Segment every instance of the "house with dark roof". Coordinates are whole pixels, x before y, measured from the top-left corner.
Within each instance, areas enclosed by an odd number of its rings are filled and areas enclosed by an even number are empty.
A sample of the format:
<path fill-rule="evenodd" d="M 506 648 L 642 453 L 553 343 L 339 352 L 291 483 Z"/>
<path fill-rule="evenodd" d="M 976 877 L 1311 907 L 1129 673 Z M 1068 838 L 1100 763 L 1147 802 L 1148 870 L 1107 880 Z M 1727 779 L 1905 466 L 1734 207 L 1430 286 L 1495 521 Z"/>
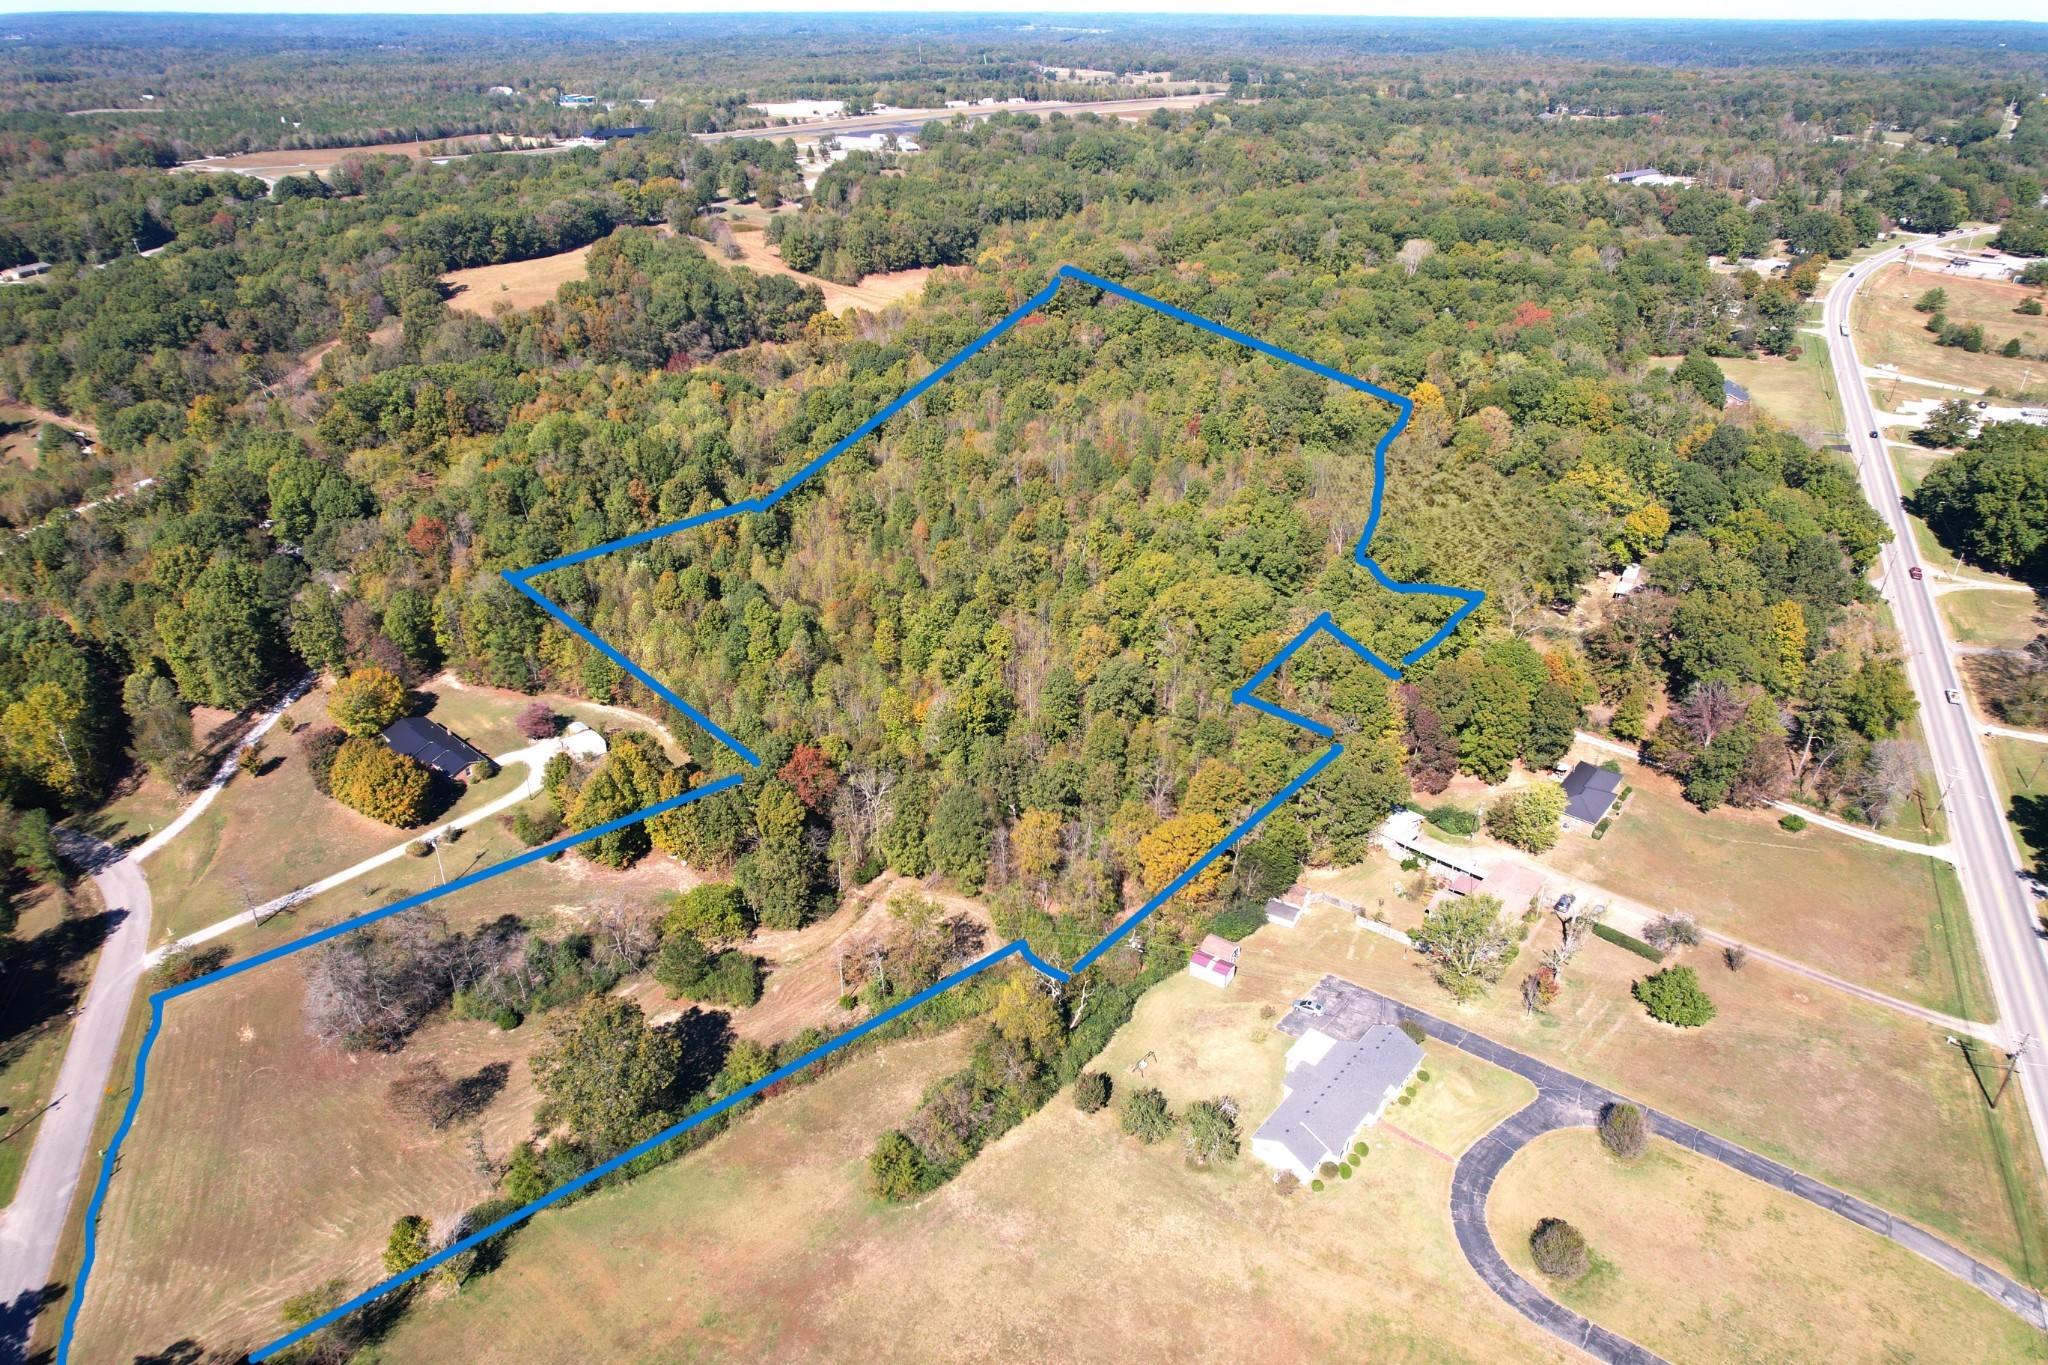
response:
<path fill-rule="evenodd" d="M 1424 1058 L 1423 1049 L 1396 1025 L 1380 1024 L 1366 1028 L 1357 1042 L 1345 1042 L 1314 1027 L 1305 1031 L 1288 1051 L 1282 1102 L 1252 1138 L 1252 1154 L 1279 1170 L 1288 1171 L 1307 1182 L 1324 1161 L 1341 1161 L 1363 1128 L 1377 1122 L 1387 1107 L 1415 1075 Z"/>
<path fill-rule="evenodd" d="M 1607 815 L 1624 782 L 1620 774 L 1585 762 L 1578 762 L 1562 783 L 1567 799 L 1566 813 L 1568 818 L 1588 824 L 1595 824 Z"/>
<path fill-rule="evenodd" d="M 411 758 L 444 777 L 454 779 L 485 758 L 484 754 L 437 723 L 420 717 L 404 717 L 382 731 L 382 738 L 396 752 Z"/>

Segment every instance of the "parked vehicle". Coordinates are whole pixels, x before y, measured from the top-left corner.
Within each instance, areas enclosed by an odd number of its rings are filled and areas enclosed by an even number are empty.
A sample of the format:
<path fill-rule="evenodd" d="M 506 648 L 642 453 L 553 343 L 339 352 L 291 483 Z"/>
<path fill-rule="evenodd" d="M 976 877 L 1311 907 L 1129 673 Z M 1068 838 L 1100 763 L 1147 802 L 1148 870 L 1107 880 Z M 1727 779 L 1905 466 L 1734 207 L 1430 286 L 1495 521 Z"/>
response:
<path fill-rule="evenodd" d="M 1305 998 L 1295 1001 L 1295 1008 L 1312 1015 L 1321 1015 L 1324 1011 L 1324 1007 L 1320 1002 Z"/>

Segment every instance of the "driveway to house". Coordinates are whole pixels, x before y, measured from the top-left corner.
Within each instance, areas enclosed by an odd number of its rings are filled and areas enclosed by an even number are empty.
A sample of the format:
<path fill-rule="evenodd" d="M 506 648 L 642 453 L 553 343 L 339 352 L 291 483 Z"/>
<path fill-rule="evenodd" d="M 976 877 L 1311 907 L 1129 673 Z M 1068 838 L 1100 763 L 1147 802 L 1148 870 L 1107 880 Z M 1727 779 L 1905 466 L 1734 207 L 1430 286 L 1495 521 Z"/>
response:
<path fill-rule="evenodd" d="M 1494 1293 L 1532 1322 L 1609 1365 L 1655 1365 L 1661 1357 L 1562 1306 L 1510 1268 L 1494 1242 L 1485 1212 L 1495 1180 L 1515 1154 L 1538 1136 L 1561 1129 L 1594 1126 L 1604 1106 L 1626 1098 L 1492 1040 L 1369 989 L 1327 974 L 1309 995 L 1325 1008 L 1319 1017 L 1294 1009 L 1280 1021 L 1281 1031 L 1297 1035 L 1308 1027 L 1358 1029 L 1373 1023 L 1411 1022 L 1433 1037 L 1532 1082 L 1539 1097 L 1480 1138 L 1458 1159 L 1451 1186 L 1451 1215 L 1459 1247 L 1474 1270 Z M 1894 1241 L 1986 1293 L 2039 1330 L 2048 1331 L 2048 1306 L 2039 1294 L 1918 1227 L 1871 1204 L 1696 1127 L 1639 1104 L 1651 1133 L 1833 1212 Z"/>
<path fill-rule="evenodd" d="M 93 1129 L 143 966 L 150 930 L 152 905 L 148 887 L 136 858 L 80 831 L 59 827 L 53 832 L 65 857 L 90 872 L 110 914 L 119 918 L 103 945 L 62 1061 L 51 1106 L 44 1115 L 14 1199 L 0 1215 L 0 1363 L 25 1358 L 29 1332 L 46 1295 L 58 1243 L 90 1146 Z"/>
<path fill-rule="evenodd" d="M 452 830 L 467 829 L 541 792 L 544 765 L 557 754 L 566 753 L 586 758 L 602 756 L 606 742 L 595 731 L 583 729 L 492 758 L 499 767 L 523 766 L 527 771 L 526 779 L 508 793 L 464 815 L 416 835 L 336 873 L 246 911 L 206 926 L 150 953 L 148 963 L 154 965 L 174 949 L 188 948 L 253 924 L 260 924 L 265 917 L 294 907 L 405 856 L 415 842 L 437 843 Z"/>

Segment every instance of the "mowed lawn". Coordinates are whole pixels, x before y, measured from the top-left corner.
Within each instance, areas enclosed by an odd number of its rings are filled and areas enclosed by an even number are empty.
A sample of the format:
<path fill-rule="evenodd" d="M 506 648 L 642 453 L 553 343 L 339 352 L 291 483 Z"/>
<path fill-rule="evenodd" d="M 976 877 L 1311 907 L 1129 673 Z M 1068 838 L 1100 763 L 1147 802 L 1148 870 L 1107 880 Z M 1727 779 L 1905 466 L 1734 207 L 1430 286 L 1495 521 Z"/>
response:
<path fill-rule="evenodd" d="M 299 970 L 287 963 L 230 979 L 172 1003 L 153 1052 L 149 1083 L 102 1218 L 98 1256 L 74 1354 L 78 1360 L 127 1360 L 188 1338 L 228 1352 L 259 1346 L 277 1333 L 279 1302 L 338 1276 L 360 1288 L 383 1276 L 378 1259 L 395 1218 L 420 1213 L 445 1231 L 462 1211 L 490 1196 L 493 1185 L 474 1169 L 463 1124 L 436 1134 L 392 1115 L 384 1097 L 389 1081 L 413 1061 L 436 1058 L 453 1077 L 465 1077 L 494 1062 L 510 1063 L 508 1082 L 478 1124 L 489 1150 L 499 1156 L 529 1129 L 534 1099 L 523 1056 L 538 1039 L 537 1029 L 504 1033 L 482 1022 L 432 1024 L 397 1055 L 351 1054 L 321 1045 L 307 1028 Z"/>
<path fill-rule="evenodd" d="M 1748 391 L 1754 406 L 1786 425 L 1819 433 L 1839 434 L 1844 424 L 1826 345 L 1818 340 L 1804 345 L 1799 359 L 1761 358 L 1757 360 L 1723 359 L 1716 361 L 1727 379 Z"/>
<path fill-rule="evenodd" d="M 1995 354 L 2011 337 L 2021 337 L 2025 351 L 2037 351 L 2048 332 L 2043 319 L 2014 312 L 2025 299 L 2041 295 L 2038 290 L 2007 282 L 1958 278 L 1938 269 L 1915 268 L 1909 276 L 1903 264 L 1883 267 L 1855 299 L 1852 321 L 1859 357 L 1866 366 L 1893 364 L 1906 376 L 1963 386 L 1979 391 L 1992 384 L 2008 391 L 2020 391 L 2032 370 L 2038 379 L 2039 363 Z M 1983 325 L 1986 337 L 1985 351 L 1974 354 L 1957 347 L 1940 347 L 1925 328 L 1930 316 L 1913 310 L 1913 302 L 1937 286 L 1946 292 L 1944 314 L 1951 323 Z"/>
<path fill-rule="evenodd" d="M 1418 955 L 1355 925 L 1337 909 L 1307 911 L 1296 931 L 1266 927 L 1247 940 L 1236 989 L 1283 1007 L 1328 972 L 1395 996 L 1733 1140 L 1915 1220 L 2032 1283 L 2048 1279 L 2048 1188 L 2021 1105 L 1990 1110 L 1959 1051 L 1945 1042 L 1942 1031 L 1756 962 L 1734 973 L 1703 949 L 1686 954 L 1720 1013 L 1703 1029 L 1677 1030 L 1651 1020 L 1630 994 L 1631 984 L 1653 968 L 1641 958 L 1598 939 L 1589 942 L 1565 974 L 1565 991 L 1548 1013 L 1529 1018 L 1519 1002 L 1519 980 L 1557 940 L 1554 917 L 1532 934 L 1500 985 L 1472 1006 L 1456 1006 L 1431 979 Z"/>
<path fill-rule="evenodd" d="M 1368 1135 L 1370 1152 L 1356 1178 L 1282 1199 L 1249 1153 L 1218 1169 L 1191 1169 L 1173 1143 L 1148 1148 L 1118 1134 L 1112 1114 L 1078 1115 L 1065 1093 L 975 1159 L 957 1180 L 907 1208 L 878 1207 L 862 1192 L 862 1158 L 877 1133 L 904 1118 L 932 1067 L 918 1063 L 916 1049 L 958 1049 L 946 1040 L 890 1048 L 790 1095 L 685 1161 L 536 1222 L 515 1241 L 506 1264 L 459 1295 L 417 1307 L 382 1347 L 384 1361 L 553 1362 L 795 1359 L 856 1361 L 1181 1360 L 1565 1361 L 1569 1353 L 1486 1294 L 1455 1248 L 1447 1213 L 1450 1162 L 1383 1134 Z M 1156 1083 L 1175 1104 L 1228 1092 L 1240 1101 L 1247 1136 L 1276 1099 L 1286 1046 L 1271 1001 L 1181 976 L 1151 990 L 1098 1063 L 1121 1086 Z M 1455 1143 L 1527 1096 L 1516 1079 L 1431 1051 L 1431 1080 L 1402 1112 L 1408 1123 Z M 1129 1064 L 1151 1054 L 1145 1082 L 1129 1076 Z"/>
<path fill-rule="evenodd" d="M 416 833 L 371 819 L 316 791 L 295 740 L 278 727 L 266 739 L 267 770 L 257 777 L 238 772 L 209 807 L 177 840 L 149 860 L 157 936 L 184 935 L 245 910 L 245 896 L 261 904 L 410 840 Z M 443 867 L 450 881 L 521 850 L 521 844 L 496 836 L 496 821 L 486 821 L 444 848 L 440 861 L 399 860 L 279 921 L 285 927 L 305 924 L 336 902 L 346 907 L 334 916 L 359 913 L 395 898 L 374 899 L 383 889 L 423 890 L 437 882 Z M 424 688 L 425 714 L 489 755 L 502 755 L 532 743 L 517 732 L 514 719 L 534 699 L 515 692 L 440 684 Z M 463 788 L 454 803 L 434 816 L 429 828 L 502 797 L 528 779 L 527 769 L 514 764 L 495 777 Z M 653 722 L 611 709 L 549 696 L 557 712 L 612 729 L 649 728 Z M 286 714 L 302 727 L 329 724 L 324 686 L 297 702 Z M 134 813 L 124 815 L 130 837 L 141 834 Z M 169 814 L 151 809 L 153 823 Z"/>
<path fill-rule="evenodd" d="M 1739 1365 L 1766 1360 L 1965 1363 L 2048 1359 L 2048 1339 L 1983 1293 L 1877 1233 L 1662 1140 L 1632 1165 L 1611 1159 L 1589 1128 L 1540 1137 L 1505 1167 L 1487 1210 L 1494 1238 L 1517 1273 L 1593 1320 L 1674 1361 Z M 1577 1282 L 1559 1284 L 1536 1271 L 1527 1241 L 1538 1220 L 1560 1216 L 1585 1234 L 1594 1257 L 1591 1270 Z"/>
<path fill-rule="evenodd" d="M 1602 839 L 1569 832 L 1546 860 L 1561 869 L 1655 908 L 1693 913 L 1705 926 L 1873 988 L 1964 1018 L 1992 1019 L 1990 994 L 1953 870 L 1938 860 L 1861 841 L 1814 826 L 1793 835 L 1779 828 L 1777 811 L 1697 810 L 1684 802 L 1672 780 L 1634 764 L 1623 764 L 1634 793 Z"/>
<path fill-rule="evenodd" d="M 2048 860 L 2048 745 L 2000 736 L 1983 741 L 2007 806 L 2008 819 L 2023 856 L 2035 863 L 2037 873 Z"/>
<path fill-rule="evenodd" d="M 2048 619 L 2043 616 L 2040 599 L 2028 594 L 1991 590 L 1964 590 L 1945 592 L 1937 599 L 1956 645 L 2015 650 L 2023 649 L 2048 628 Z"/>

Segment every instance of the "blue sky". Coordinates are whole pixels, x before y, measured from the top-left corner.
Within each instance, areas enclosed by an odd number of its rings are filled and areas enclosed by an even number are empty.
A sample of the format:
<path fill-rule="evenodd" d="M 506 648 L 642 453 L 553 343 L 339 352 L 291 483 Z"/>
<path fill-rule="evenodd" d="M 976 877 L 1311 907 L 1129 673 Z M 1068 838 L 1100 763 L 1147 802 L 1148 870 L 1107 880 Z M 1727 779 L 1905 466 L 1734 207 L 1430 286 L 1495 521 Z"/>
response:
<path fill-rule="evenodd" d="M 1037 0 L 990 0 L 965 6 L 940 0 L 890 0 L 886 3 L 833 3 L 829 0 L 745 0 L 695 4 L 664 0 L 434 0 L 421 4 L 395 3 L 391 0 L 72 0 L 0 0 L 0 12 L 154 11 L 364 15 L 372 13 L 461 14 L 575 13 L 902 12 L 1071 14 L 1098 18 L 1112 14 L 1246 14 L 1245 0 L 1175 0 L 1171 3 L 1120 0 L 1107 4 Z M 1442 0 L 1426 5 L 1410 0 L 1375 3 L 1352 0 L 1277 0 L 1255 8 L 1256 17 L 1271 18 L 1289 14 L 1366 16 L 1647 19 L 1861 20 L 1928 20 L 1949 17 L 1917 0 L 1722 0 L 1708 8 L 1675 0 Z M 1982 0 L 1967 7 L 1968 20 L 2036 21 L 2042 13 L 2041 0 Z"/>

